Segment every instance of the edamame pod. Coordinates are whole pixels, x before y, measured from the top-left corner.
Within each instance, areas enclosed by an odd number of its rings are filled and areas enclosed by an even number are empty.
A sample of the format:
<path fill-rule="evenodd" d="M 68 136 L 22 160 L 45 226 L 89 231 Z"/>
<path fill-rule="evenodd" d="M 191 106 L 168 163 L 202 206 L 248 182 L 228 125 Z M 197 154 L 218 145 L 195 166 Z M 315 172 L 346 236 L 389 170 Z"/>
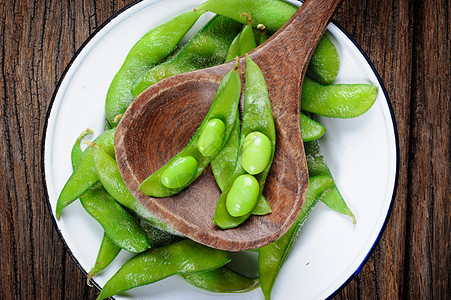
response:
<path fill-rule="evenodd" d="M 127 262 L 110 278 L 101 291 L 97 299 L 104 299 L 132 288 L 152 283 L 172 275 L 193 272 L 206 271 L 218 268 L 230 261 L 227 252 L 207 247 L 196 243 L 190 240 L 182 240 L 182 241 L 166 246 L 149 250 L 134 257 Z"/>
<path fill-rule="evenodd" d="M 319 145 L 317 141 L 310 142 L 304 143 L 304 146 L 309 173 L 310 176 L 319 176 L 321 175 L 333 177 L 321 153 Z M 353 224 L 356 224 L 356 217 L 346 203 L 344 199 L 339 191 L 335 183 L 332 187 L 321 196 L 320 200 L 330 208 L 339 213 L 349 216 L 353 220 Z"/>
<path fill-rule="evenodd" d="M 275 135 L 275 129 L 270 102 L 265 80 L 259 67 L 246 54 L 246 80 L 242 127 L 241 128 L 241 142 L 250 132 L 259 131 L 268 137 L 271 143 L 271 155 L 270 160 L 265 170 L 255 176 L 260 186 L 260 195 L 263 188 L 274 154 L 276 138 Z M 251 213 L 249 213 L 239 217 L 235 217 L 229 214 L 227 210 L 226 203 L 227 196 L 234 181 L 237 177 L 246 173 L 241 164 L 241 154 L 243 150 L 243 141 L 241 143 L 238 153 L 237 161 L 234 172 L 231 176 L 219 199 L 215 212 L 214 221 L 217 226 L 224 229 L 233 228 L 239 225 L 247 219 Z"/>
<path fill-rule="evenodd" d="M 185 273 L 178 275 L 193 286 L 212 292 L 219 293 L 237 293 L 248 292 L 258 287 L 259 285 L 258 279 L 253 279 L 240 274 L 232 270 L 225 266 L 208 271 L 205 271 L 193 273 Z"/>
<path fill-rule="evenodd" d="M 241 30 L 239 45 L 240 43 L 240 56 L 245 54 L 249 52 L 257 47 L 253 30 L 251 22 L 252 20 L 252 16 L 246 12 L 244 10 L 242 13 L 246 18 L 246 22 L 244 27 L 242 31 Z"/>
<path fill-rule="evenodd" d="M 228 0 L 225 6 L 223 0 L 208 0 L 197 7 L 195 10 L 207 10 L 220 15 L 225 16 L 246 25 L 247 19 L 241 12 L 246 12 L 252 16 L 251 24 L 255 29 L 260 24 L 264 25 L 269 34 L 272 34 L 282 27 L 294 14 L 297 11 L 298 7 L 284 1 L 278 0 Z M 325 33 L 321 39 L 314 52 L 309 67 L 309 71 L 315 75 L 320 81 L 327 84 L 332 82 L 338 74 L 340 62 L 338 52 L 336 48 Z"/>
<path fill-rule="evenodd" d="M 71 153 L 71 161 L 73 169 L 74 171 L 83 154 L 83 151 L 80 145 L 82 139 L 88 135 L 93 134 L 93 130 L 88 128 L 82 132 L 76 140 L 72 148 Z"/>
<path fill-rule="evenodd" d="M 105 108 L 106 116 L 111 126 L 115 127 L 118 123 L 113 119 L 118 115 L 124 113 L 127 108 L 134 98 L 130 91 L 130 87 L 137 78 L 151 67 L 165 59 L 176 47 L 180 41 L 197 20 L 203 11 L 197 12 L 186 12 L 154 28 L 144 35 L 132 48 L 129 52 L 122 66 L 117 73 L 111 83 L 106 97 Z"/>
<path fill-rule="evenodd" d="M 306 76 L 302 85 L 301 106 L 302 110 L 317 114 L 322 116 L 336 118 L 353 118 L 361 115 L 370 109 L 377 97 L 377 87 L 369 84 L 339 84 L 323 85 Z"/>
<path fill-rule="evenodd" d="M 90 279 L 108 267 L 120 252 L 121 248 L 111 241 L 109 237 L 105 234 L 104 234 L 98 253 L 95 264 L 94 265 L 89 272 L 87 276 L 87 285 L 92 286 L 90 283 Z"/>
<path fill-rule="evenodd" d="M 99 181 L 92 159 L 92 150 L 89 146 L 83 153 L 74 171 L 66 183 L 61 192 L 57 201 L 56 210 L 56 218 L 59 219 L 61 215 L 61 211 L 70 204 L 76 200 Z M 109 154 L 114 156 L 114 140 L 115 128 L 104 133 L 94 140 L 98 145 L 100 147 Z"/>
<path fill-rule="evenodd" d="M 80 199 L 83 206 L 88 213 L 102 226 L 106 233 L 113 242 L 121 248 L 130 252 L 139 253 L 144 251 L 150 247 L 150 243 L 146 234 L 142 229 L 134 218 L 114 199 L 107 193 L 101 185 L 96 185 L 96 186 L 88 190 Z"/>
<path fill-rule="evenodd" d="M 131 88 L 131 92 L 134 98 L 151 85 L 163 79 L 174 75 L 209 67 L 223 63 L 226 57 L 230 44 L 241 28 L 240 24 L 228 18 L 220 16 L 215 16 L 212 20 L 207 23 L 177 54 L 168 60 L 154 67 L 136 79 Z"/>
<path fill-rule="evenodd" d="M 164 231 L 166 231 L 172 234 L 181 236 L 182 235 L 154 216 L 143 206 L 135 199 L 126 186 L 121 176 L 115 160 L 105 152 L 95 143 L 91 147 L 92 149 L 94 165 L 99 179 L 106 191 L 117 201 L 132 212 L 138 217 L 148 222 L 152 225 Z"/>
<path fill-rule="evenodd" d="M 270 298 L 272 288 L 279 272 L 292 247 L 296 236 L 303 223 L 312 209 L 318 201 L 322 193 L 328 188 L 334 184 L 333 179 L 329 176 L 317 176 L 309 178 L 309 185 L 305 200 L 298 217 L 295 222 L 287 232 L 278 240 L 270 244 L 259 249 L 258 262 L 259 275 L 262 292 L 263 292 L 265 299 L 269 300 Z"/>
<path fill-rule="evenodd" d="M 307 142 L 312 141 L 318 139 L 324 134 L 326 130 L 324 126 L 305 115 L 305 114 L 301 113 L 300 116 L 301 127 L 302 133 L 302 138 L 304 142 Z"/>
<path fill-rule="evenodd" d="M 140 184 L 140 188 L 143 193 L 155 197 L 165 197 L 173 195 L 179 192 L 197 178 L 207 166 L 217 153 L 226 143 L 237 119 L 238 109 L 238 105 L 241 93 L 241 81 L 237 70 L 238 66 L 235 66 L 233 70 L 226 74 L 221 81 L 214 99 L 204 120 L 187 146 L 165 165 L 147 178 Z M 182 157 L 188 156 L 193 157 L 197 162 L 197 168 L 196 172 L 184 185 L 174 188 L 167 187 L 162 181 L 163 176 L 172 163 Z M 213 156 L 205 157 L 199 150 L 199 136 L 204 130 L 209 121 L 213 119 L 220 119 L 225 125 L 225 131 L 224 138 L 218 151 Z"/>

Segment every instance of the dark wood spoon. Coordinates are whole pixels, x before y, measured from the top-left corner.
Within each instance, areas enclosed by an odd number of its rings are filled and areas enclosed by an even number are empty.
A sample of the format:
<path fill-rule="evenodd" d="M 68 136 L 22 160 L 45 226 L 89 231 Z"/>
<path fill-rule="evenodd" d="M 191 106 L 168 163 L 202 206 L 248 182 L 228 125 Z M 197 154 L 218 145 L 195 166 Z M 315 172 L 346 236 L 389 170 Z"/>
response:
<path fill-rule="evenodd" d="M 220 80 L 233 66 L 233 62 L 210 68 L 174 76 L 154 84 L 137 97 L 131 104 L 119 123 L 115 138 L 116 157 L 119 169 L 126 184 L 135 198 L 157 217 L 190 239 L 209 246 L 230 251 L 240 251 L 262 247 L 279 238 L 286 232 L 297 218 L 304 200 L 308 185 L 308 173 L 301 135 L 300 120 L 300 86 L 306 71 L 312 53 L 326 27 L 342 0 L 311 0 L 305 2 L 293 17 L 275 34 L 265 43 L 250 53 L 251 59 L 260 66 L 267 82 L 276 127 L 277 143 L 274 160 L 263 193 L 272 208 L 272 213 L 264 216 L 251 216 L 245 223 L 234 229 L 222 230 L 214 224 L 213 217 L 220 192 L 209 167 L 187 188 L 175 196 L 164 198 L 153 198 L 142 193 L 138 187 L 141 182 L 161 167 L 186 146 L 204 118 L 213 99 Z M 245 69 L 245 61 L 241 58 L 241 74 Z"/>

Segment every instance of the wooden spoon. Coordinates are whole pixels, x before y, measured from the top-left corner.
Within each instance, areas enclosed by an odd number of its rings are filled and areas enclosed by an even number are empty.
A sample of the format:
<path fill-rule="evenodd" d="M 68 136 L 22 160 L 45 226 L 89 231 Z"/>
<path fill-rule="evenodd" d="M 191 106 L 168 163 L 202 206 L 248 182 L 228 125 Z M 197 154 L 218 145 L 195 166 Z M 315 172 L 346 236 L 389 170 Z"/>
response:
<path fill-rule="evenodd" d="M 275 34 L 265 43 L 250 53 L 250 57 L 263 71 L 268 87 L 276 127 L 277 143 L 274 160 L 263 193 L 272 208 L 272 213 L 264 216 L 251 216 L 245 223 L 234 229 L 222 230 L 214 224 L 213 217 L 220 192 L 209 167 L 187 188 L 175 196 L 164 198 L 153 198 L 142 193 L 138 187 L 141 182 L 160 168 L 186 146 L 204 118 L 213 99 L 220 80 L 233 66 L 233 62 L 210 68 L 174 76 L 152 85 L 134 100 L 120 121 L 115 138 L 116 157 L 119 169 L 124 180 L 134 197 L 154 215 L 190 239 L 209 246 L 230 251 L 240 251 L 262 247 L 279 238 L 286 232 L 297 218 L 304 200 L 308 185 L 308 173 L 301 135 L 300 120 L 300 86 L 306 71 L 312 53 L 331 18 L 343 0 L 311 0 L 305 2 L 293 17 Z M 245 69 L 244 58 L 240 58 L 241 74 Z"/>

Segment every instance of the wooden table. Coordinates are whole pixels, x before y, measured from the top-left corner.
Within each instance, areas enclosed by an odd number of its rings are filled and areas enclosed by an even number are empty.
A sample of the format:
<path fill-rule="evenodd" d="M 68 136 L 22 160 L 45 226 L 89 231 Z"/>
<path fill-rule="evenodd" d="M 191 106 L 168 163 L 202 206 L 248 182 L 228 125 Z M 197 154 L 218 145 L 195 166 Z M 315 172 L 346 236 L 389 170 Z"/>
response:
<path fill-rule="evenodd" d="M 356 39 L 376 67 L 386 87 L 393 106 L 399 132 L 400 162 L 398 187 L 391 214 L 383 236 L 358 276 L 336 295 L 336 299 L 394 299 L 404 297 L 412 299 L 447 299 L 451 293 L 450 206 L 450 16 L 451 5 L 448 0 L 409 1 L 405 0 L 347 0 L 334 19 Z M 94 299 L 99 291 L 87 286 L 85 277 L 67 253 L 53 225 L 43 188 L 41 158 L 41 142 L 46 114 L 55 88 L 67 64 L 89 35 L 106 20 L 131 3 L 131 0 L 91 0 L 57 1 L 6 0 L 0 2 L 1 21 L 0 26 L 0 93 L 1 97 L 0 122 L 0 199 L 1 203 L 0 244 L 0 299 Z"/>

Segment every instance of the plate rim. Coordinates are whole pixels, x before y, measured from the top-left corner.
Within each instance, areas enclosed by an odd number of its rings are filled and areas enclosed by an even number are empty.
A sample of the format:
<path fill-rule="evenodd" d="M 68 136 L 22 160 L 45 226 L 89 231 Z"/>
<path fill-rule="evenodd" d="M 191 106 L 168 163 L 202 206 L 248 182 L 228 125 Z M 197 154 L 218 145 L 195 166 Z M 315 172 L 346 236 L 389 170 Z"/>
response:
<path fill-rule="evenodd" d="M 77 259 L 68 245 L 57 223 L 57 221 L 53 213 L 47 186 L 45 166 L 45 159 L 47 131 L 52 110 L 56 97 L 67 74 L 80 54 L 95 36 L 112 21 L 129 9 L 145 0 L 137 0 L 125 6 L 110 16 L 90 34 L 75 52 L 62 73 L 55 87 L 46 112 L 44 124 L 41 136 L 41 175 L 44 192 L 45 201 L 50 215 L 53 226 L 62 242 L 65 249 L 75 264 L 82 272 L 86 277 L 88 273 Z M 395 198 L 397 193 L 399 174 L 400 155 L 399 148 L 399 138 L 396 120 L 392 104 L 382 80 L 375 67 L 368 56 L 362 48 L 350 34 L 340 25 L 332 19 L 331 23 L 336 26 L 357 49 L 365 60 L 373 73 L 384 95 L 390 116 L 393 129 L 395 152 L 395 169 L 392 195 L 385 219 L 377 236 L 365 257 L 354 272 L 331 294 L 325 299 L 331 299 L 347 286 L 358 274 L 367 262 L 374 251 L 376 246 L 379 242 L 386 228 L 392 213 Z M 100 291 L 101 288 L 94 278 L 89 281 Z M 163 0 L 153 0 L 157 3 Z M 299 0 L 297 2 L 305 2 Z"/>

